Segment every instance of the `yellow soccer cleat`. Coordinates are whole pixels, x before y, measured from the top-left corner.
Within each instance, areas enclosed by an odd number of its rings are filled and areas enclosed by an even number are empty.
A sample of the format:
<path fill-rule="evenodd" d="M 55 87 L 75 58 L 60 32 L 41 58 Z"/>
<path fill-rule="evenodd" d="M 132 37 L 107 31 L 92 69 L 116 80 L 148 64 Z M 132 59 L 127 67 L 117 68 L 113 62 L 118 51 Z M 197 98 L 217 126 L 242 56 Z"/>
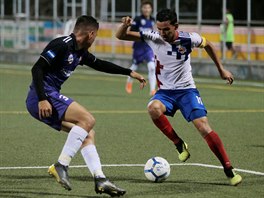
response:
<path fill-rule="evenodd" d="M 230 185 L 235 186 L 236 186 L 242 182 L 242 177 L 238 174 L 236 174 L 233 167 L 232 167 L 228 169 L 224 169 L 224 171 L 226 175 L 230 182 Z"/>
<path fill-rule="evenodd" d="M 65 188 L 65 189 L 70 191 L 72 189 L 70 184 L 67 169 L 68 171 L 68 167 L 64 166 L 59 163 L 58 163 L 51 165 L 48 169 L 48 173 L 55 178 L 58 183 L 62 185 L 61 186 Z"/>
<path fill-rule="evenodd" d="M 188 150 L 188 146 L 184 141 L 180 140 L 180 142 L 176 144 L 176 148 L 179 155 L 178 156 L 179 160 L 182 162 L 184 162 L 190 158 L 190 154 Z"/>

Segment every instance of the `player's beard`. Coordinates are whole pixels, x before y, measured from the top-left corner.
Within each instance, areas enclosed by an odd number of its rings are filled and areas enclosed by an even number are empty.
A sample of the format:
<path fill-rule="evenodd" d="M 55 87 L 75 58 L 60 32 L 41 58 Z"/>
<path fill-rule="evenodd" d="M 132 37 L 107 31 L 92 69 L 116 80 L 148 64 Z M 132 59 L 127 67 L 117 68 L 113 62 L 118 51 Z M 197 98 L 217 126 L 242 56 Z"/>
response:
<path fill-rule="evenodd" d="M 165 41 L 169 43 L 173 43 L 175 38 L 173 33 L 169 33 L 171 34 L 166 35 L 164 38 Z"/>
<path fill-rule="evenodd" d="M 87 50 L 91 47 L 92 43 L 89 41 L 87 41 L 83 43 L 83 49 Z"/>
<path fill-rule="evenodd" d="M 172 43 L 171 39 L 172 40 L 169 36 L 163 36 L 163 40 L 170 43 L 171 41 Z"/>

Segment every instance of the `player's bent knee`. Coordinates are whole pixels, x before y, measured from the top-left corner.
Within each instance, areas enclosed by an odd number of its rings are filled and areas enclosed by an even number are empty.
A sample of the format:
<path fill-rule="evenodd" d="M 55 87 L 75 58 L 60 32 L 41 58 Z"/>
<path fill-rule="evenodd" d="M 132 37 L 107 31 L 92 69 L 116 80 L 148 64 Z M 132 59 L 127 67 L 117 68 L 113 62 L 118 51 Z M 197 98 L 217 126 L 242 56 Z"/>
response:
<path fill-rule="evenodd" d="M 82 116 L 78 122 L 77 125 L 78 125 L 83 128 L 88 132 L 91 131 L 95 124 L 95 122 L 96 122 L 94 117 L 90 114 L 85 114 L 87 115 L 82 115 Z"/>
<path fill-rule="evenodd" d="M 162 104 L 158 101 L 154 101 L 156 100 L 152 101 L 149 103 L 147 109 L 148 107 L 148 111 L 150 115 L 153 119 L 155 119 L 159 118 L 162 114 L 163 113 L 162 108 Z"/>
<path fill-rule="evenodd" d="M 203 118 L 199 118 L 193 121 L 194 124 L 197 129 L 201 134 L 203 136 L 205 136 L 212 131 L 211 127 L 209 125 L 208 121 L 206 117 L 201 117 Z"/>

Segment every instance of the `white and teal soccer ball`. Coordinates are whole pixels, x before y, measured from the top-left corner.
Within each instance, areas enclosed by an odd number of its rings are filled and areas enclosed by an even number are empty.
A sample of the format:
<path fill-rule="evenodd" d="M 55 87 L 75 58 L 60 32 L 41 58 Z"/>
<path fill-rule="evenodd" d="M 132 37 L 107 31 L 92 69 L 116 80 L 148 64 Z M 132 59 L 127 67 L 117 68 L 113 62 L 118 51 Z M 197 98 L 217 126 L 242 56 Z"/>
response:
<path fill-rule="evenodd" d="M 170 174 L 170 166 L 168 162 L 164 158 L 160 157 L 154 157 L 150 159 L 149 159 L 145 165 L 144 170 L 145 175 L 148 180 L 155 182 L 162 182 L 166 180 Z"/>

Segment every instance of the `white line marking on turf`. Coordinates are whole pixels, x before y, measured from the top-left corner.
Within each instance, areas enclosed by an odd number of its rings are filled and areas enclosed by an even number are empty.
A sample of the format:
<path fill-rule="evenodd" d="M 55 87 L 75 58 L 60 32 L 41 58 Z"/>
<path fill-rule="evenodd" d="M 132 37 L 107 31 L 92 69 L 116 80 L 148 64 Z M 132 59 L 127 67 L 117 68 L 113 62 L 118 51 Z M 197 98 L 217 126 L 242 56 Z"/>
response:
<path fill-rule="evenodd" d="M 210 168 L 219 169 L 223 169 L 223 167 L 221 166 L 212 165 L 208 164 L 196 163 L 174 163 L 169 165 L 174 166 L 194 166 Z M 28 166 L 26 167 L 0 167 L 0 170 L 13 170 L 30 169 L 46 169 L 50 166 Z M 106 165 L 101 165 L 104 167 L 144 167 L 144 164 L 104 164 Z M 243 169 L 237 168 L 235 170 L 238 172 L 240 172 L 257 175 L 262 176 L 264 176 L 264 172 L 255 171 Z M 72 165 L 74 166 L 70 166 L 70 168 L 86 168 L 86 165 Z"/>

